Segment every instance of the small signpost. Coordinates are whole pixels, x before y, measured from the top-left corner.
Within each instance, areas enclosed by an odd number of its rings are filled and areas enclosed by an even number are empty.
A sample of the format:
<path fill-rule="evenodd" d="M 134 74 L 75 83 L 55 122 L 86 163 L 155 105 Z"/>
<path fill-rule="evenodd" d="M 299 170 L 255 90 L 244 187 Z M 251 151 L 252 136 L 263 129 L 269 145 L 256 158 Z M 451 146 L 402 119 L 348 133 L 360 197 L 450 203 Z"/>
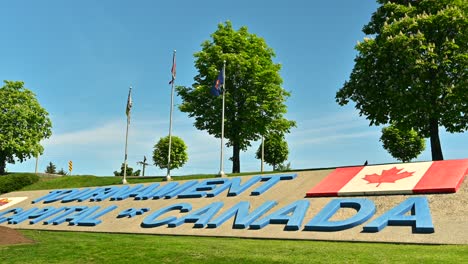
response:
<path fill-rule="evenodd" d="M 73 166 L 73 162 L 71 160 L 68 162 L 69 172 L 70 177 L 72 174 Z"/>

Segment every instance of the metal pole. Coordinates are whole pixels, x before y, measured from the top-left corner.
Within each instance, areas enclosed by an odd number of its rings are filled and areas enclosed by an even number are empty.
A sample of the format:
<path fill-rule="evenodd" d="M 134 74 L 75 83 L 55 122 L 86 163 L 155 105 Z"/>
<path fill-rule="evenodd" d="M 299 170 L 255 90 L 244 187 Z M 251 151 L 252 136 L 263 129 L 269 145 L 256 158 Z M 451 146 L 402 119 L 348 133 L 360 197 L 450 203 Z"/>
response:
<path fill-rule="evenodd" d="M 36 157 L 35 172 L 36 176 L 38 173 L 38 164 L 39 154 L 37 154 Z"/>
<path fill-rule="evenodd" d="M 127 151 L 128 139 L 128 135 L 130 119 L 129 117 L 130 113 L 127 116 L 126 136 L 125 143 L 125 150 L 124 167 L 124 173 L 122 182 L 123 184 L 127 184 L 128 183 L 126 179 L 127 169 Z M 129 92 L 129 99 L 131 96 L 131 91 L 132 87 L 130 87 Z"/>
<path fill-rule="evenodd" d="M 225 69 L 226 61 L 224 61 L 223 66 L 223 81 L 222 100 L 222 119 L 221 132 L 220 157 L 220 171 L 218 176 L 221 177 L 226 177 L 226 175 L 223 170 L 224 169 L 223 150 L 224 127 L 224 123 L 225 103 L 225 81 L 226 83 Z"/>
<path fill-rule="evenodd" d="M 125 146 L 125 152 L 124 169 L 124 174 L 122 183 L 125 184 L 127 184 L 128 183 L 126 179 L 127 169 L 127 150 L 128 134 L 129 126 L 128 117 L 127 119 L 126 135 Z"/>
<path fill-rule="evenodd" d="M 170 171 L 171 159 L 171 149 L 172 125 L 173 107 L 174 87 L 175 78 L 173 81 L 171 83 L 171 95 L 170 114 L 169 131 L 169 135 L 168 154 L 167 172 L 166 179 L 167 181 L 171 181 Z M 174 50 L 173 57 L 173 65 L 175 61 L 176 51 L 176 50 Z"/>
<path fill-rule="evenodd" d="M 261 171 L 263 174 L 264 168 L 264 137 L 262 134 L 261 143 L 261 147 L 262 145 L 261 150 Z"/>

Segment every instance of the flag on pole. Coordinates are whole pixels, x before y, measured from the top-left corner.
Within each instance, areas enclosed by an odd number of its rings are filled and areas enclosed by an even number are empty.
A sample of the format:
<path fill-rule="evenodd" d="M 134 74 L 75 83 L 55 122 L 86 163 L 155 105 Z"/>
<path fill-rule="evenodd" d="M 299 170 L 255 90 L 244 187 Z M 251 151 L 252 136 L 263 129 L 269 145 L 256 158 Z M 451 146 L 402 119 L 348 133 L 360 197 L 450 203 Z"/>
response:
<path fill-rule="evenodd" d="M 127 117 L 128 121 L 129 123 L 130 121 L 130 113 L 132 105 L 131 91 L 131 87 L 130 87 L 127 101 L 126 112 Z"/>
<path fill-rule="evenodd" d="M 172 79 L 171 80 L 169 83 L 169 84 L 173 84 L 176 78 L 176 54 L 174 50 L 173 57 L 173 62 L 171 70 Z"/>
<path fill-rule="evenodd" d="M 221 87 L 224 83 L 224 75 L 223 70 L 220 70 L 217 80 L 216 80 L 214 85 L 211 89 L 210 91 L 213 96 L 218 96 L 222 93 L 221 88 Z"/>

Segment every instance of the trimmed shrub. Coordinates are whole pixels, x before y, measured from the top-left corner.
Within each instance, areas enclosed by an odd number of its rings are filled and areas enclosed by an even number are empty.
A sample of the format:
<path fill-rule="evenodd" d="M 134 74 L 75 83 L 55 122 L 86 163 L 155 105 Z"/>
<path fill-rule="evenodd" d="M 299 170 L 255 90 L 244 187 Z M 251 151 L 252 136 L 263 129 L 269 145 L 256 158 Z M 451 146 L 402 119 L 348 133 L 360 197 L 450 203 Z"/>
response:
<path fill-rule="evenodd" d="M 24 187 L 30 185 L 39 181 L 39 176 L 35 175 L 36 174 L 23 173 L 20 173 L 16 174 L 9 174 L 4 176 L 0 176 L 0 194 L 6 193 L 19 190 Z"/>

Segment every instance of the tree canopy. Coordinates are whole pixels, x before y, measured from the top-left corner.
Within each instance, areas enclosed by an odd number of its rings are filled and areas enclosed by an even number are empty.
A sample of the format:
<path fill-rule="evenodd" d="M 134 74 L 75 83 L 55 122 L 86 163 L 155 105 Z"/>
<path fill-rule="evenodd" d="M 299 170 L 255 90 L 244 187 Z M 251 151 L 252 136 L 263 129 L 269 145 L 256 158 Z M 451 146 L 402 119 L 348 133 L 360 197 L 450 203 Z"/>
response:
<path fill-rule="evenodd" d="M 380 140 L 382 143 L 384 148 L 395 158 L 403 162 L 408 162 L 417 157 L 425 148 L 425 141 L 414 129 L 408 130 L 399 130 L 395 125 L 391 125 L 382 129 L 382 134 Z"/>
<path fill-rule="evenodd" d="M 140 176 L 141 171 L 139 170 L 133 171 L 133 168 L 127 165 L 126 169 L 126 173 L 125 174 L 129 176 Z M 122 163 L 121 166 L 120 171 L 114 171 L 114 176 L 124 176 L 125 164 L 126 163 Z"/>
<path fill-rule="evenodd" d="M 430 137 L 432 156 L 432 160 L 442 160 L 443 156 L 439 136 L 439 126 L 443 126 L 450 133 L 465 132 L 468 128 L 468 20 L 467 16 L 468 2 L 461 0 L 378 0 L 381 5 L 373 15 L 370 22 L 363 28 L 363 32 L 369 36 L 356 46 L 358 53 L 350 78 L 336 94 L 336 101 L 341 105 L 345 105 L 351 100 L 355 102 L 360 114 L 366 116 L 372 126 L 398 122 L 398 127 L 407 130 L 414 129 L 424 137 Z"/>
<path fill-rule="evenodd" d="M 274 171 L 277 170 L 277 165 L 281 164 L 287 160 L 289 152 L 288 145 L 286 141 L 282 135 L 272 133 L 266 136 L 264 140 L 264 161 L 272 166 Z M 262 143 L 258 149 L 256 153 L 256 158 L 261 160 L 262 152 Z"/>
<path fill-rule="evenodd" d="M 57 173 L 56 169 L 56 165 L 55 165 L 51 162 L 49 162 L 49 163 L 46 167 L 45 173 L 51 174 L 55 174 Z"/>
<path fill-rule="evenodd" d="M 6 163 L 15 163 L 15 158 L 21 162 L 32 157 L 43 153 L 43 148 L 39 141 L 50 137 L 52 133 L 51 128 L 52 125 L 47 112 L 38 102 L 34 93 L 24 87 L 24 83 L 20 81 L 4 81 L 5 85 L 0 88 L 0 175 L 5 173 Z"/>
<path fill-rule="evenodd" d="M 184 141 L 179 137 L 175 136 L 171 136 L 171 156 L 170 169 L 176 169 L 182 167 L 188 160 L 187 147 Z M 158 141 L 154 147 L 153 156 L 153 160 L 155 165 L 162 169 L 167 169 L 168 158 L 169 136 L 165 136 L 167 137 L 162 138 Z"/>
<path fill-rule="evenodd" d="M 242 27 L 238 30 L 234 30 L 230 21 L 218 25 L 217 30 L 211 35 L 211 39 L 202 43 L 202 50 L 194 54 L 195 58 L 195 66 L 198 70 L 198 74 L 194 78 L 194 83 L 192 87 L 177 86 L 177 92 L 184 102 L 178 108 L 195 119 L 195 127 L 219 138 L 221 137 L 221 126 L 222 96 L 217 97 L 210 94 L 210 90 L 223 66 L 223 61 L 226 61 L 225 76 L 225 103 L 224 136 L 227 140 L 226 146 L 233 146 L 232 159 L 233 163 L 232 172 L 240 172 L 240 150 L 244 151 L 251 146 L 251 142 L 260 139 L 261 135 L 266 133 L 267 129 L 281 133 L 289 133 L 291 127 L 295 126 L 295 122 L 284 118 L 287 108 L 284 102 L 291 94 L 281 87 L 282 79 L 279 73 L 281 65 L 273 62 L 275 55 L 274 50 L 267 46 L 264 39 L 248 32 L 247 27 Z"/>

